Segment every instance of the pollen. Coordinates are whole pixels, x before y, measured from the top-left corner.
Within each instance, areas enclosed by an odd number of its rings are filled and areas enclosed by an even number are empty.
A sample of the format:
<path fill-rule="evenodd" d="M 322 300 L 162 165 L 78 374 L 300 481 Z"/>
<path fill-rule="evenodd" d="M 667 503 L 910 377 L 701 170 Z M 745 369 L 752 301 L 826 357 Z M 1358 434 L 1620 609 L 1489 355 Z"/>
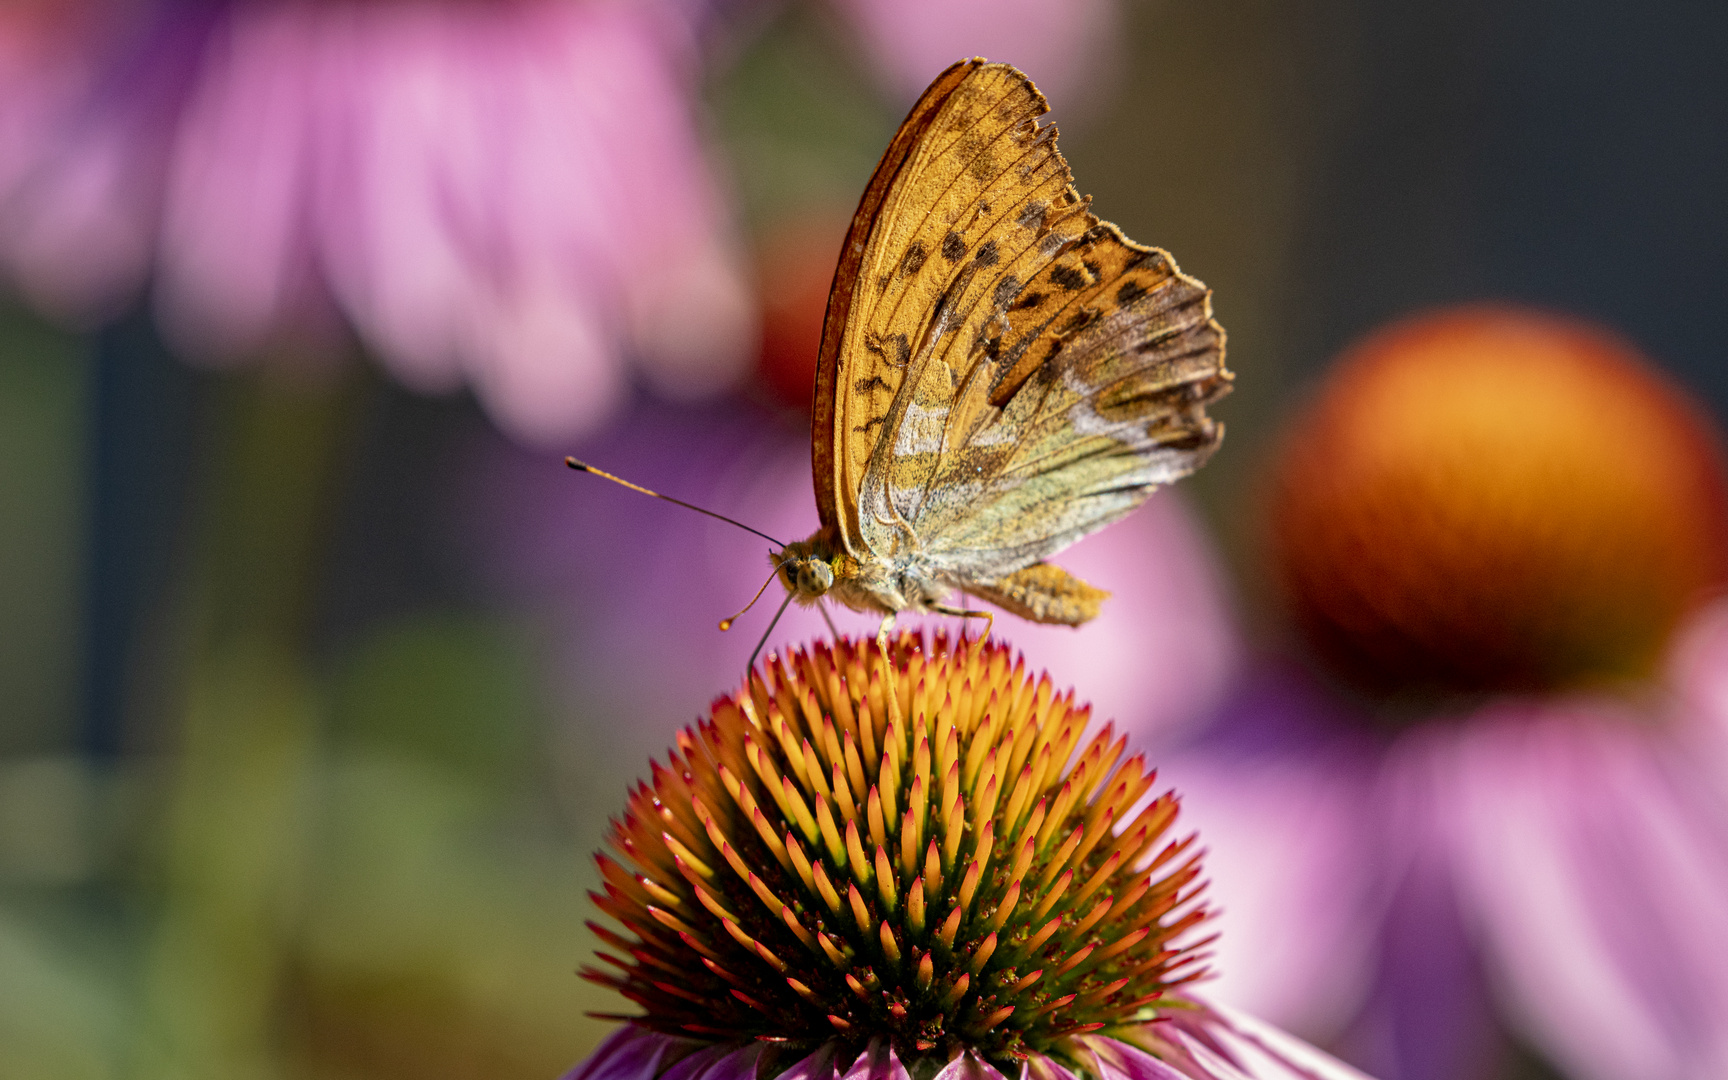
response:
<path fill-rule="evenodd" d="M 593 899 L 615 926 L 592 925 L 607 948 L 584 977 L 615 989 L 642 1011 L 628 1019 L 671 1035 L 811 1045 L 836 1039 L 857 1047 L 885 1039 L 906 1062 L 945 1061 L 962 1049 L 1014 1069 L 1030 1054 L 1059 1052 L 1064 1038 L 1149 1020 L 1165 993 L 1204 974 L 1202 942 L 1189 932 L 1205 919 L 1194 838 L 1171 836 L 1179 805 L 1174 793 L 1153 794 L 1157 776 L 1108 724 L 1088 735 L 1089 712 L 1000 644 L 904 636 L 890 646 L 892 681 L 874 644 L 843 640 L 771 658 L 737 695 L 721 698 L 632 792 L 598 859 L 605 886 Z"/>

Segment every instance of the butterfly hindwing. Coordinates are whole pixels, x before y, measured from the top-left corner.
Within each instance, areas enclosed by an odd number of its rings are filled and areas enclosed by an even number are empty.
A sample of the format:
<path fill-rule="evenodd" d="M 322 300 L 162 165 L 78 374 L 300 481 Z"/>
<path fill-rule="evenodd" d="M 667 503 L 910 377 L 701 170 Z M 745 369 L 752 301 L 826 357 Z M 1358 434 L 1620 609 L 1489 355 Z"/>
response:
<path fill-rule="evenodd" d="M 1224 332 L 1211 317 L 1210 293 L 1179 272 L 1166 253 L 1127 242 L 1112 225 L 1098 224 L 1029 282 L 1010 311 L 997 362 L 982 363 L 972 386 L 953 411 L 965 420 L 947 435 L 949 447 L 918 497 L 912 523 L 932 559 L 951 573 L 986 580 L 1044 557 L 1129 512 L 1157 488 L 1197 469 L 1218 446 L 1223 428 L 1205 414 L 1205 407 L 1228 391 L 1231 376 L 1223 367 Z"/>

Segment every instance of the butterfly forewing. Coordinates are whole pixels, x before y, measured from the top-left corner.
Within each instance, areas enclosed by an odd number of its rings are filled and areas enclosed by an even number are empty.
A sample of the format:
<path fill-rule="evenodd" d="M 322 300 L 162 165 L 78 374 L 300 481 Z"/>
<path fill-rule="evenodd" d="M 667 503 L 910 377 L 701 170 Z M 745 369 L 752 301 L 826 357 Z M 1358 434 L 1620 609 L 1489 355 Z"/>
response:
<path fill-rule="evenodd" d="M 868 190 L 848 244 L 856 243 L 867 215 L 863 250 L 848 283 L 837 275 L 827 331 L 843 316 L 845 330 L 819 360 L 817 434 L 832 439 L 832 488 L 841 533 L 849 548 L 887 554 L 911 539 L 902 509 L 888 502 L 886 491 L 906 485 L 882 475 L 896 444 L 903 458 L 926 454 L 925 471 L 934 466 L 957 383 L 988 322 L 998 317 L 1003 283 L 1031 274 L 1041 232 L 1050 250 L 1085 230 L 1085 215 L 1048 130 L 1035 124 L 1047 106 L 1034 87 L 1014 69 L 972 60 L 945 73 L 915 108 L 901 132 L 917 126 L 918 141 L 898 163 L 892 145 L 870 187 L 884 189 L 874 207 Z M 821 383 L 831 370 L 832 411 L 824 417 Z"/>

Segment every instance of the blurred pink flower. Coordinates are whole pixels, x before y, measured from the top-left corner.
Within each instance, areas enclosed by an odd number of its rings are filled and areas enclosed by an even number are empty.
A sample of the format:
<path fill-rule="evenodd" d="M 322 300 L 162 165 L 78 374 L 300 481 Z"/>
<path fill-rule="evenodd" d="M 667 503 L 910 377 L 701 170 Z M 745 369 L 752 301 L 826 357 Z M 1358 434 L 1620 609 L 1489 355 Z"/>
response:
<path fill-rule="evenodd" d="M 1222 913 L 1214 996 L 1324 1040 L 1356 1022 L 1351 1041 L 1371 1066 L 1392 1077 L 1454 1077 L 1489 1047 L 1491 1017 L 1474 1004 L 1486 979 L 1504 1023 L 1578 1080 L 1693 1080 L 1728 1075 L 1728 680 L 1728 606 L 1717 606 L 1695 620 L 1679 648 L 1665 691 L 1645 702 L 1586 696 L 1499 699 L 1466 716 L 1437 718 L 1384 740 L 1298 675 L 1275 675 L 1245 689 L 1207 736 L 1167 760 L 1165 773 L 1183 792 L 1191 819 L 1213 847 L 1208 861 Z"/>
<path fill-rule="evenodd" d="M 1119 14 L 1115 0 L 1075 0 L 1059 4 L 1041 0 L 836 0 L 837 5 L 856 27 L 889 89 L 908 103 L 920 93 L 934 75 L 955 61 L 976 55 L 1013 64 L 1032 75 L 1043 92 L 1066 109 L 1079 103 L 1080 92 L 1113 63 Z"/>
<path fill-rule="evenodd" d="M 1208 733 L 1166 764 L 1201 830 L 1218 848 L 1210 864 L 1222 906 L 1218 996 L 1319 1038 L 1339 1035 L 1376 1071 L 1405 1080 L 1481 1075 L 1507 1029 L 1577 1080 L 1697 1080 L 1728 1075 L 1728 689 L 1728 607 L 1723 606 L 1728 479 L 1710 420 L 1617 334 L 1578 320 L 1498 304 L 1431 312 L 1388 326 L 1348 351 L 1289 429 L 1270 470 L 1266 556 L 1305 646 L 1364 696 L 1351 703 L 1300 670 L 1265 670 L 1243 685 Z"/>
<path fill-rule="evenodd" d="M 1201 1007 L 1194 1019 L 1170 1020 L 1156 1025 L 1163 1044 L 1160 1058 L 1119 1039 L 1094 1034 L 1073 1039 L 1075 1057 L 1082 1062 L 1082 1073 L 1098 1080 L 1368 1080 L 1362 1074 L 1275 1028 L 1233 1011 Z M 752 1080 L 765 1074 L 760 1070 L 766 1044 L 704 1044 L 624 1024 L 565 1080 Z M 783 1080 L 911 1080 L 911 1072 L 887 1043 L 877 1040 L 853 1060 L 829 1043 L 787 1066 L 777 1076 Z M 959 1054 L 935 1075 L 935 1080 L 1008 1080 L 998 1069 L 968 1052 Z M 1020 1075 L 1046 1080 L 1077 1080 L 1078 1074 L 1053 1059 L 1035 1053 Z"/>
<path fill-rule="evenodd" d="M 94 17 L 78 33 L 26 36 L 15 18 L 0 22 L 0 77 L 15 94 L 0 109 L 0 257 L 27 293 L 49 311 L 86 318 L 112 312 L 153 276 L 155 305 L 170 338 L 190 354 L 221 362 L 253 354 L 281 334 L 319 327 L 318 313 L 334 307 L 397 376 L 414 388 L 439 392 L 469 383 L 507 431 L 534 442 L 556 441 L 595 424 L 624 394 L 627 356 L 650 384 L 677 397 L 723 388 L 739 373 L 753 334 L 753 317 L 688 107 L 696 60 L 691 23 L 670 0 L 451 0 L 282 0 L 202 5 L 188 0 L 143 6 L 124 35 Z"/>

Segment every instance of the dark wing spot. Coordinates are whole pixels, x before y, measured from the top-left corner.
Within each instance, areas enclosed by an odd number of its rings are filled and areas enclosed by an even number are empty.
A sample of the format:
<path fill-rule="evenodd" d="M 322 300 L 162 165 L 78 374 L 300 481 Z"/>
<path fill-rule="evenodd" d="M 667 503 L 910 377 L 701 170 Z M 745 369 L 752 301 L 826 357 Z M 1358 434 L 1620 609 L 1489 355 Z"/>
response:
<path fill-rule="evenodd" d="M 973 261 L 981 268 L 987 268 L 996 264 L 1000 260 L 995 240 L 990 240 L 981 245 L 977 250 Z"/>
<path fill-rule="evenodd" d="M 1148 290 L 1138 282 L 1133 280 L 1127 280 L 1119 289 L 1117 293 L 1118 304 L 1127 305 L 1131 304 L 1146 294 Z"/>
<path fill-rule="evenodd" d="M 860 394 L 868 393 L 875 389 L 887 390 L 891 389 L 888 383 L 878 375 L 871 375 L 868 379 L 858 379 L 854 384 L 854 391 Z"/>
<path fill-rule="evenodd" d="M 1067 265 L 1055 265 L 1050 272 L 1050 277 L 1053 283 L 1067 291 L 1077 290 L 1088 284 L 1087 278 L 1081 271 Z"/>
<path fill-rule="evenodd" d="M 1022 286 L 1017 277 L 1013 275 L 1008 275 L 999 282 L 994 291 L 993 298 L 995 306 L 999 309 L 1005 309 L 1018 294 Z"/>
<path fill-rule="evenodd" d="M 1083 264 L 1090 275 L 1091 281 L 1098 281 L 1102 276 L 1102 269 L 1100 264 L 1094 260 L 1082 260 Z"/>
<path fill-rule="evenodd" d="M 949 230 L 942 243 L 941 251 L 943 258 L 950 262 L 956 262 L 965 256 L 967 248 L 965 243 L 958 233 Z"/>
<path fill-rule="evenodd" d="M 1089 325 L 1099 317 L 1099 311 L 1083 306 L 1073 315 L 1066 322 L 1057 332 L 1064 335 L 1070 334 Z"/>
<path fill-rule="evenodd" d="M 892 274 L 882 274 L 877 279 L 879 291 L 885 291 L 891 283 L 892 279 Z"/>
<path fill-rule="evenodd" d="M 925 263 L 928 253 L 922 242 L 914 241 L 906 251 L 901 264 L 902 273 L 908 276 L 916 274 Z"/>
<path fill-rule="evenodd" d="M 1022 310 L 1036 307 L 1044 301 L 1048 294 L 1036 291 L 1032 291 L 1024 294 L 1013 304 L 1010 310 Z"/>
<path fill-rule="evenodd" d="M 1016 220 L 1019 225 L 1028 228 L 1036 228 L 1042 225 L 1047 207 L 1043 201 L 1031 201 L 1024 209 Z"/>
<path fill-rule="evenodd" d="M 893 340 L 895 351 L 893 362 L 897 367 L 906 368 L 910 362 L 910 347 L 907 335 L 902 332 L 894 336 Z"/>

